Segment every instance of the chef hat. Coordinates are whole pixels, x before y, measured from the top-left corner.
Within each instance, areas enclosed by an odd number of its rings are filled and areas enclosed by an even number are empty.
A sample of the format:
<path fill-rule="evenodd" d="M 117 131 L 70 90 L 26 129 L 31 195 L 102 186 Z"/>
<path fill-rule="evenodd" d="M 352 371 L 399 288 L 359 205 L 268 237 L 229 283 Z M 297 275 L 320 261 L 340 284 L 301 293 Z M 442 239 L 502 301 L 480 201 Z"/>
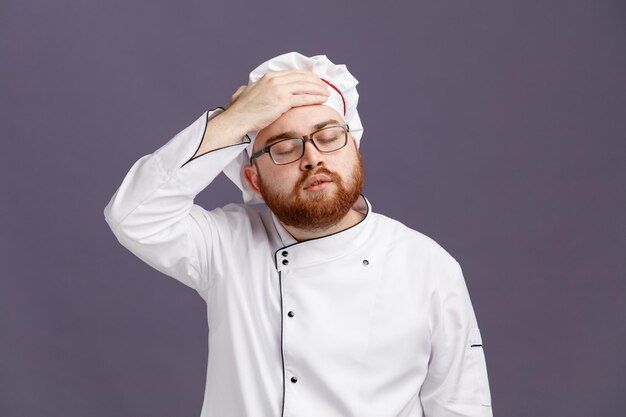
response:
<path fill-rule="evenodd" d="M 355 139 L 358 147 L 363 132 L 363 128 L 357 111 L 358 95 L 356 88 L 358 81 L 347 69 L 345 65 L 337 65 L 333 63 L 324 55 L 319 55 L 308 57 L 296 52 L 289 52 L 273 58 L 261 64 L 250 73 L 248 85 L 250 85 L 258 80 L 267 72 L 300 69 L 315 72 L 328 86 L 330 95 L 326 101 L 320 104 L 329 106 L 338 112 L 349 126 L 350 132 Z M 263 203 L 263 199 L 256 195 L 245 178 L 243 167 L 248 165 L 258 131 L 247 133 L 251 141 L 244 151 L 225 167 L 223 171 L 227 177 L 235 183 L 242 191 L 244 202 L 248 204 Z"/>

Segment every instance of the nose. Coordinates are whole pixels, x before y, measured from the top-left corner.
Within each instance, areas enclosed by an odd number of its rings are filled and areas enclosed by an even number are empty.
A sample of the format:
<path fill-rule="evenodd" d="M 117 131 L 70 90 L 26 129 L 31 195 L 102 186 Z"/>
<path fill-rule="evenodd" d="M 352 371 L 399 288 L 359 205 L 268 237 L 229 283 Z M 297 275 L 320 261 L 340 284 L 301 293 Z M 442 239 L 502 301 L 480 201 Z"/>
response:
<path fill-rule="evenodd" d="M 307 140 L 304 144 L 304 153 L 300 161 L 300 169 L 305 170 L 311 170 L 315 168 L 324 164 L 324 154 L 320 153 L 313 144 L 311 140 Z"/>

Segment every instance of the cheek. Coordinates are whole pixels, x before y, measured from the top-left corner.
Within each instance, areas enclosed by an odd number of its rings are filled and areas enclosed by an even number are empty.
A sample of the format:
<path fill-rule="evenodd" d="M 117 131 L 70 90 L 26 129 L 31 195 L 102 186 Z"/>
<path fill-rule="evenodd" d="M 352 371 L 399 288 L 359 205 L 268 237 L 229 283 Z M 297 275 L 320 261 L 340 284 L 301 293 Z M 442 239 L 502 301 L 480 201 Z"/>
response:
<path fill-rule="evenodd" d="M 340 174 L 345 178 L 350 178 L 352 175 L 358 164 L 357 155 L 350 155 L 340 161 L 337 161 L 338 165 L 337 166 Z"/>
<path fill-rule="evenodd" d="M 259 171 L 260 182 L 261 180 L 265 188 L 271 190 L 284 194 L 292 191 L 299 178 L 298 173 L 296 172 L 291 172 L 290 170 L 272 167 L 272 168 Z"/>

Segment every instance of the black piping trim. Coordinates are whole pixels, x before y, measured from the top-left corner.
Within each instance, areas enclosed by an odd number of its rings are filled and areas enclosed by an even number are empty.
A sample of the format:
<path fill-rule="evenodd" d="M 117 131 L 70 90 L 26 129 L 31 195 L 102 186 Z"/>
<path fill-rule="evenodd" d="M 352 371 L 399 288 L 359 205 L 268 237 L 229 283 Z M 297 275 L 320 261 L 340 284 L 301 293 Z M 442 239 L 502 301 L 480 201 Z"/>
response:
<path fill-rule="evenodd" d="M 285 368 L 283 346 L 283 331 L 284 333 L 283 324 L 283 307 L 282 284 L 282 274 L 279 270 L 279 286 L 280 294 L 281 330 L 281 349 L 282 369 L 283 391 L 281 416 L 284 416 L 285 406 L 285 398 L 286 394 L 285 385 Z"/>
<path fill-rule="evenodd" d="M 200 138 L 200 142 L 197 147 L 191 158 L 184 163 L 180 168 L 184 167 L 186 164 L 203 156 L 213 152 L 235 146 L 240 146 L 238 145 L 246 144 L 246 145 L 251 143 L 250 137 L 246 134 L 247 141 L 214 149 L 204 153 L 194 158 L 193 156 L 197 153 L 200 148 L 202 144 L 202 139 L 205 135 L 208 124 L 208 117 L 209 113 L 218 109 L 227 110 L 224 108 L 220 106 L 214 108 L 207 111 L 206 116 L 205 127 L 203 131 L 202 137 Z"/>
<path fill-rule="evenodd" d="M 481 347 L 484 345 L 480 344 L 473 344 L 469 347 Z"/>
<path fill-rule="evenodd" d="M 361 192 L 360 197 L 361 195 L 366 202 L 367 210 L 365 217 L 355 224 L 345 229 L 332 233 L 328 235 L 317 237 L 297 242 L 287 246 L 282 247 L 275 251 L 274 258 L 275 263 L 275 267 L 278 268 L 277 261 L 276 257 L 277 257 L 278 252 L 296 245 L 312 241 L 329 237 L 337 234 L 342 233 L 355 227 L 365 221 L 370 214 L 370 207 L 366 200 L 364 195 Z"/>
<path fill-rule="evenodd" d="M 283 348 L 284 340 L 283 336 L 284 332 L 284 318 L 282 282 L 282 272 L 278 270 L 279 276 L 280 306 L 281 322 L 281 351 L 282 369 L 283 389 L 282 406 L 281 417 L 284 417 L 285 407 L 286 388 L 285 387 L 286 382 L 285 377 L 285 369 L 284 352 Z M 362 220 L 346 229 L 327 235 L 298 242 L 278 249 L 274 255 L 274 260 L 276 264 L 277 253 L 282 250 L 299 244 L 318 239 L 322 239 L 336 234 L 344 232 L 362 223 L 370 214 L 370 207 L 364 195 L 360 194 L 366 202 L 367 210 L 365 216 Z M 276 269 L 277 265 L 275 265 Z"/>

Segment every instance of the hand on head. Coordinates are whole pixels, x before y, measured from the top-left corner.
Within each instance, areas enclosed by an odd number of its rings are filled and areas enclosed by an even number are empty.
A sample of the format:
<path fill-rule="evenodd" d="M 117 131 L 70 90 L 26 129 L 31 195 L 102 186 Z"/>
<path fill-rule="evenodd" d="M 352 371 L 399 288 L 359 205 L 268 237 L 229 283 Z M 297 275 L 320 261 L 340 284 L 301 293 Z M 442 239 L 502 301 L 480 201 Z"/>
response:
<path fill-rule="evenodd" d="M 306 105 L 323 104 L 330 95 L 327 84 L 315 73 L 305 70 L 286 70 L 266 73 L 257 81 L 249 85 L 241 85 L 231 97 L 231 102 L 226 111 L 237 116 L 242 123 L 248 126 L 248 131 L 259 131 L 269 125 L 291 108 Z"/>

